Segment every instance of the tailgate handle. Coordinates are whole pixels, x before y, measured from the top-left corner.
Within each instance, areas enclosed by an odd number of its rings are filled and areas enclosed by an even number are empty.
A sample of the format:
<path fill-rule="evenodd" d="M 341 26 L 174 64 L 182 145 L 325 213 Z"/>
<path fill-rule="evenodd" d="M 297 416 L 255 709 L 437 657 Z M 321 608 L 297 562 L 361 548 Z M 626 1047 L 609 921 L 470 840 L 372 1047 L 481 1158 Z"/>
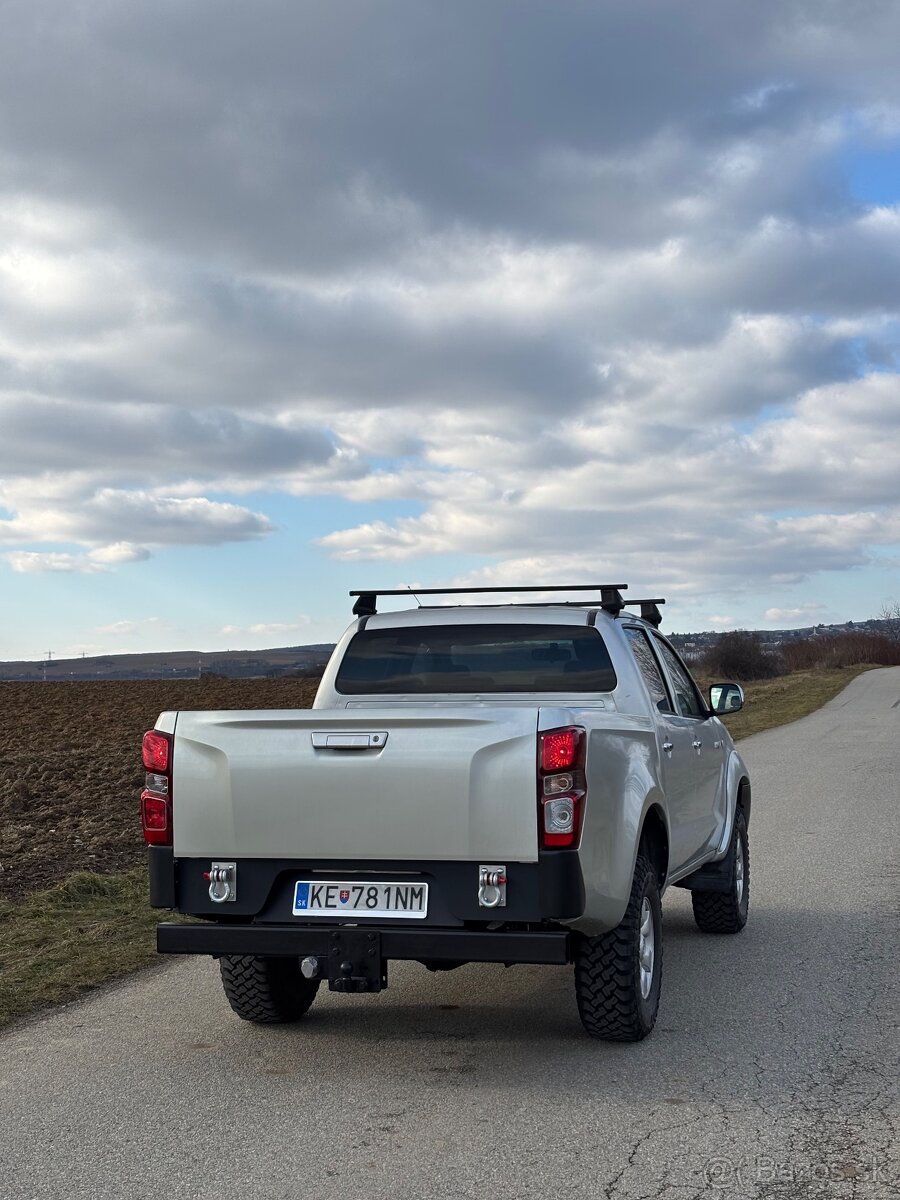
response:
<path fill-rule="evenodd" d="M 342 733 L 324 731 L 311 733 L 313 747 L 317 749 L 336 750 L 348 750 L 355 751 L 373 749 L 381 749 L 387 741 L 388 733 L 383 731 L 371 732 L 352 732 Z"/>

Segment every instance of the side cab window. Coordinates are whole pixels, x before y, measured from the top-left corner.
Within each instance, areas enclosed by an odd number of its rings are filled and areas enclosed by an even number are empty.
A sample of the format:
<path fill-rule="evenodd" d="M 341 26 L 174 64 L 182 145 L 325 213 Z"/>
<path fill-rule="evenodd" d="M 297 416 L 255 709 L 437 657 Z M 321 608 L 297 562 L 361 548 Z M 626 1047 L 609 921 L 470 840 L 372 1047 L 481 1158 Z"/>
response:
<path fill-rule="evenodd" d="M 705 719 L 707 711 L 699 692 L 687 669 L 673 650 L 660 636 L 654 634 L 654 643 L 664 663 L 674 690 L 677 714 L 683 717 L 699 719 Z"/>
<path fill-rule="evenodd" d="M 658 663 L 647 635 L 639 626 L 624 626 L 625 635 L 651 697 L 652 702 L 660 712 L 669 713 L 674 712 L 671 700 Z"/>

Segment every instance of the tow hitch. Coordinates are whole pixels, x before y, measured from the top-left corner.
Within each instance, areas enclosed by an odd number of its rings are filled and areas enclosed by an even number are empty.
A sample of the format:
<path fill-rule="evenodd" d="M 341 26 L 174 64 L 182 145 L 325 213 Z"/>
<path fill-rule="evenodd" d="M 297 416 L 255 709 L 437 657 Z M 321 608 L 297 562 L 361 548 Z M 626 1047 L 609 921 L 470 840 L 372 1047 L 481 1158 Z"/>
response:
<path fill-rule="evenodd" d="M 387 966 L 382 957 L 381 934 L 377 931 L 355 928 L 346 928 L 331 933 L 327 965 L 329 990 L 348 993 L 369 992 L 378 992 L 387 986 Z"/>

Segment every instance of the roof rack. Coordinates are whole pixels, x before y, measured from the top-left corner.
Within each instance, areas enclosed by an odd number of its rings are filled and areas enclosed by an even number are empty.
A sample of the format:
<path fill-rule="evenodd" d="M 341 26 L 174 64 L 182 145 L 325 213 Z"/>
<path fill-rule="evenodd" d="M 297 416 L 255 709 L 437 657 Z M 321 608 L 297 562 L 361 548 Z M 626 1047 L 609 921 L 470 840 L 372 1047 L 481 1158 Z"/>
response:
<path fill-rule="evenodd" d="M 661 598 L 654 598 L 652 599 L 630 599 L 625 601 L 626 606 L 640 606 L 640 614 L 641 618 L 658 629 L 662 620 L 662 615 L 659 610 L 659 605 L 665 604 L 665 600 Z"/>
<path fill-rule="evenodd" d="M 352 610 L 354 616 L 372 616 L 377 612 L 376 602 L 378 596 L 412 596 L 417 599 L 421 595 L 457 595 L 513 593 L 571 592 L 575 591 L 600 593 L 599 606 L 615 617 L 627 604 L 620 593 L 627 589 L 628 584 L 600 584 L 596 585 L 555 585 L 514 587 L 437 588 L 421 589 L 360 590 L 350 591 L 349 596 L 357 598 Z"/>

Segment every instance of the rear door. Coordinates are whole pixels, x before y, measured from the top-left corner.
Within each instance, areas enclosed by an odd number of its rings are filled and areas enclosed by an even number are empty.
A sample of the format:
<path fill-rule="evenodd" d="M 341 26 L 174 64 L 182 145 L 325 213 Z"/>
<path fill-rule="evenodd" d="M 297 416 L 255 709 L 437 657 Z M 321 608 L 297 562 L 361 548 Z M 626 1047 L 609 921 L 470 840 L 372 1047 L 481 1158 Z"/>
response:
<path fill-rule="evenodd" d="M 346 710 L 182 712 L 177 715 L 173 761 L 174 852 L 180 857 L 352 860 L 428 860 L 537 861 L 536 768 L 537 707 L 411 706 Z"/>
<path fill-rule="evenodd" d="M 656 633 L 651 637 L 667 675 L 676 712 L 664 716 L 670 739 L 676 742 L 676 748 L 684 747 L 679 756 L 683 777 L 678 783 L 682 812 L 685 819 L 685 862 L 706 850 L 717 833 L 718 798 L 724 783 L 724 749 L 715 723 L 707 719 L 707 709 L 689 672 L 671 647 Z"/>
<path fill-rule="evenodd" d="M 670 823 L 671 867 L 676 870 L 683 866 L 694 854 L 694 759 L 693 737 L 690 725 L 675 715 L 673 696 L 647 632 L 640 626 L 624 626 L 624 631 L 648 691 L 655 711 L 661 751 L 663 779 Z"/>

